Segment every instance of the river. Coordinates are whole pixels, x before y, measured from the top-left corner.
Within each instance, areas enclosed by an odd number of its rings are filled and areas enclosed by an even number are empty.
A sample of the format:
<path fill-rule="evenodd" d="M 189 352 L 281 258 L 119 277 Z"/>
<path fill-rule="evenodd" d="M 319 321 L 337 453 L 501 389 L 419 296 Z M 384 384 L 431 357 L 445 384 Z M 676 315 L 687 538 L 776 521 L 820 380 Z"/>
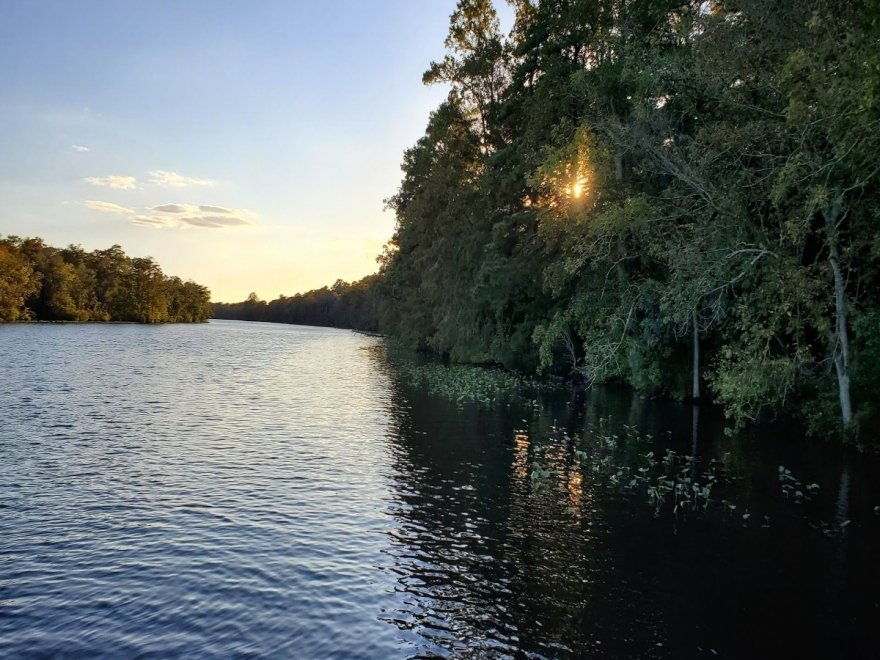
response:
<path fill-rule="evenodd" d="M 299 658 L 542 657 L 874 657 L 880 645 L 880 471 L 876 457 L 806 440 L 784 423 L 726 436 L 716 410 L 643 399 L 627 390 L 601 389 L 585 397 L 555 392 L 489 407 L 443 400 L 409 384 L 383 350 L 382 340 L 333 329 L 226 321 L 197 325 L 0 325 L 0 657 L 295 657 Z M 672 490 L 661 499 L 651 488 L 664 482 Z"/>

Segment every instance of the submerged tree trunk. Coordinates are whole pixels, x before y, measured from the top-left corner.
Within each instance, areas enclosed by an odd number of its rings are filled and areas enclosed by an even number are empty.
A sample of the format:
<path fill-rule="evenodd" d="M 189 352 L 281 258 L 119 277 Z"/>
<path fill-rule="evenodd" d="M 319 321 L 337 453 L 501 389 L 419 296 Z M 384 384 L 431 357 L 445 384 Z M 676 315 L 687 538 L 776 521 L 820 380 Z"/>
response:
<path fill-rule="evenodd" d="M 692 312 L 693 351 L 693 364 L 692 397 L 695 401 L 700 399 L 700 360 L 699 337 L 699 329 L 696 308 Z"/>
<path fill-rule="evenodd" d="M 850 388 L 850 363 L 845 286 L 840 264 L 840 258 L 835 226 L 839 213 L 839 206 L 835 205 L 832 210 L 825 212 L 826 228 L 828 236 L 829 256 L 829 263 L 833 276 L 836 319 L 835 330 L 835 344 L 833 354 L 838 383 L 843 428 L 847 429 L 851 426 L 853 418 Z"/>
<path fill-rule="evenodd" d="M 835 518 L 838 525 L 844 525 L 849 518 L 849 494 L 850 488 L 849 461 L 845 457 L 842 467 L 837 500 Z"/>

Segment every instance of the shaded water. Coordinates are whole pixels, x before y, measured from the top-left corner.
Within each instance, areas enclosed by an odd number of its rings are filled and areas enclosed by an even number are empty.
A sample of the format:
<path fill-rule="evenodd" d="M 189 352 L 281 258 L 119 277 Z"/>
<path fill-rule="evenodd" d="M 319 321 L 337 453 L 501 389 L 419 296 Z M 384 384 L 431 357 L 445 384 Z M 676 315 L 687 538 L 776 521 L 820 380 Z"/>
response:
<path fill-rule="evenodd" d="M 805 442 L 783 427 L 728 439 L 712 411 L 643 400 L 626 391 L 603 390 L 584 401 L 560 395 L 488 409 L 452 404 L 407 386 L 375 340 L 339 330 L 231 322 L 195 326 L 0 326 L 0 656 L 281 657 L 395 658 L 416 657 L 873 657 L 880 642 L 879 471 L 875 459 Z M 716 469 L 720 480 L 705 508 L 673 514 L 671 501 L 656 509 L 643 488 L 614 483 L 620 469 L 632 476 L 649 452 L 658 457 L 674 449 L 695 478 Z M 781 463 L 805 486 L 816 482 L 815 496 L 786 497 L 777 476 Z"/>

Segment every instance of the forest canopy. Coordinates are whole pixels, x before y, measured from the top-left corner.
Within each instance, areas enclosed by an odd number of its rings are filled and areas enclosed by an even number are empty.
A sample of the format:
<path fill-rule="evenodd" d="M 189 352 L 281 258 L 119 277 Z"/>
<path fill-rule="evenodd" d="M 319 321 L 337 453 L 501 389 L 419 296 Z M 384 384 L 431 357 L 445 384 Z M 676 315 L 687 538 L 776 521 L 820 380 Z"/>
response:
<path fill-rule="evenodd" d="M 194 282 L 164 275 L 159 265 L 150 258 L 130 258 L 117 244 L 105 250 L 84 251 L 81 247 L 72 245 L 62 249 L 47 246 L 40 238 L 7 237 L 0 237 L 0 322 L 29 321 L 123 321 L 145 323 L 180 322 L 199 322 L 207 320 L 211 314 L 210 293 L 207 288 Z"/>
<path fill-rule="evenodd" d="M 645 391 L 718 400 L 739 423 L 757 419 L 764 413 L 790 412 L 806 420 L 813 432 L 851 432 L 876 418 L 880 371 L 880 4 L 872 0 L 514 0 L 515 22 L 509 35 L 503 35 L 491 0 L 460 0 L 451 18 L 444 57 L 429 65 L 423 82 L 447 84 L 449 95 L 430 117 L 424 136 L 403 155 L 401 187 L 386 203 L 396 213 L 396 230 L 380 260 L 380 272 L 358 289 L 359 304 L 330 324 L 375 325 L 407 344 L 463 362 L 500 364 L 516 370 L 573 373 L 586 382 L 623 381 Z M 267 320 L 305 318 L 282 310 L 303 310 L 320 298 L 324 315 L 345 295 L 326 290 L 264 304 Z"/>
<path fill-rule="evenodd" d="M 340 279 L 330 286 L 291 296 L 282 295 L 270 302 L 262 301 L 254 291 L 245 301 L 238 303 L 213 303 L 213 318 L 239 320 L 272 322 L 346 328 L 368 331 L 378 330 L 379 301 L 376 292 L 377 275 L 371 275 L 351 284 Z"/>

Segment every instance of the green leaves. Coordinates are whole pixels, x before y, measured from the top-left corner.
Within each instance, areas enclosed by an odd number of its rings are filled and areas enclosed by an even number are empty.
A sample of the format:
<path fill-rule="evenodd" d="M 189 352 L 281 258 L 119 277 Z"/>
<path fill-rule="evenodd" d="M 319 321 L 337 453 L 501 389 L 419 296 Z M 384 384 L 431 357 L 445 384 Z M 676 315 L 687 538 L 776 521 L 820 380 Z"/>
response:
<path fill-rule="evenodd" d="M 384 300 L 383 328 L 413 347 L 428 349 L 452 359 L 577 376 L 586 383 L 618 379 L 644 390 L 682 396 L 706 383 L 737 424 L 758 419 L 763 411 L 786 411 L 827 422 L 835 405 L 845 424 L 845 382 L 873 384 L 875 345 L 863 320 L 880 307 L 880 159 L 880 22 L 870 2 L 829 0 L 771 4 L 758 0 L 714 4 L 708 13 L 701 3 L 576 0 L 516 3 L 516 23 L 509 39 L 502 37 L 489 0 L 460 0 L 451 19 L 446 56 L 431 65 L 424 81 L 449 83 L 450 96 L 432 115 L 424 137 L 404 155 L 401 188 L 388 202 L 398 220 L 378 284 Z M 856 419 L 866 422 L 880 414 L 866 396 L 856 402 Z"/>
<path fill-rule="evenodd" d="M 47 246 L 39 239 L 21 239 L 16 236 L 0 240 L 0 322 L 32 319 L 68 321 L 130 321 L 147 323 L 204 321 L 211 317 L 210 291 L 192 281 L 184 282 L 175 277 L 166 277 L 159 266 L 150 258 L 130 258 L 117 246 L 87 253 L 77 246 L 60 249 Z"/>

